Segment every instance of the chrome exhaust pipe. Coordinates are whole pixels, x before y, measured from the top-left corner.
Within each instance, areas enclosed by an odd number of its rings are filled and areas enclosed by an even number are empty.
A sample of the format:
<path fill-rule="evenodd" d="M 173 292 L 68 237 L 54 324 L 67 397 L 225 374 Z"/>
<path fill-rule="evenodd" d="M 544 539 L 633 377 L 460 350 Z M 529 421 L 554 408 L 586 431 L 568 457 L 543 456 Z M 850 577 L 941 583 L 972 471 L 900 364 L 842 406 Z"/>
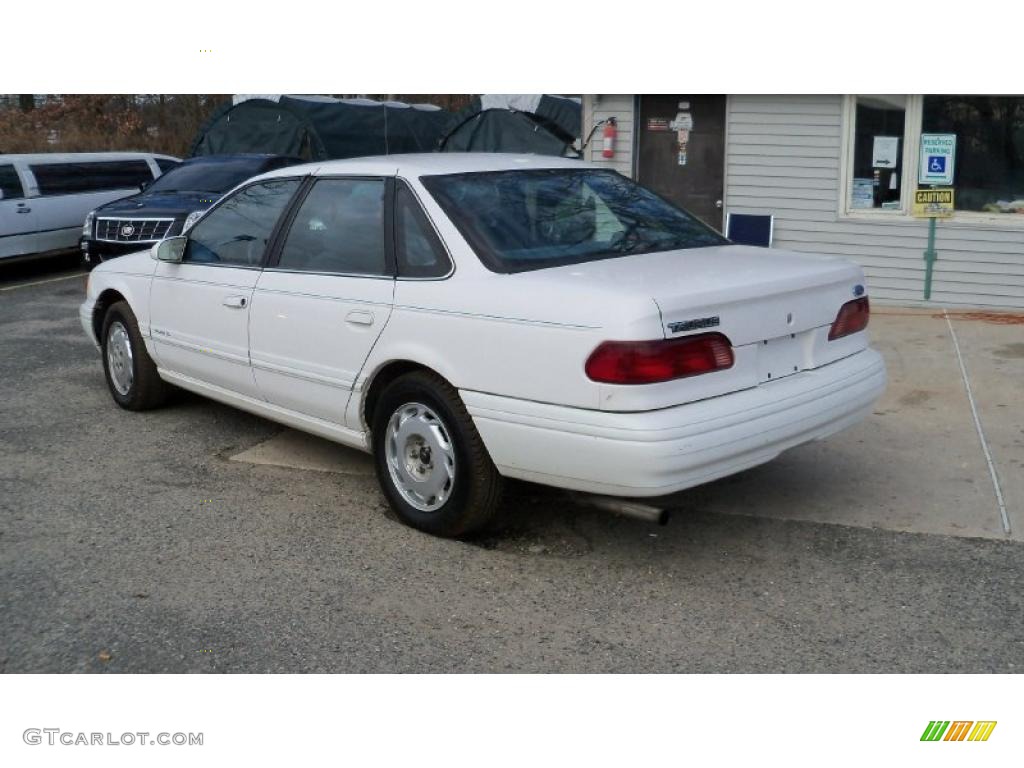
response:
<path fill-rule="evenodd" d="M 670 510 L 656 507 L 638 502 L 615 497 L 578 493 L 572 493 L 573 498 L 579 503 L 619 515 L 641 520 L 662 526 L 667 525 L 670 518 Z"/>

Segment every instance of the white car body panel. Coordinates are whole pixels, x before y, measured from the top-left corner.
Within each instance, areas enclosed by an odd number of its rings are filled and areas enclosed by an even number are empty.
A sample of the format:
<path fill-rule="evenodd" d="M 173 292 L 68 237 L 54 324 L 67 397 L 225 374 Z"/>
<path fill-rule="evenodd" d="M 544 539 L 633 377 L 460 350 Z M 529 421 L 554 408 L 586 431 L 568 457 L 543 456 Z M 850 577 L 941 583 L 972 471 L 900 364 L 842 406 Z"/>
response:
<path fill-rule="evenodd" d="M 188 389 L 303 430 L 367 451 L 370 444 L 365 404 L 377 376 L 393 363 L 414 363 L 437 372 L 458 390 L 501 474 L 572 489 L 625 496 L 654 496 L 676 491 L 759 464 L 800 443 L 824 437 L 863 418 L 886 386 L 884 365 L 862 331 L 832 342 L 826 338 L 840 306 L 864 292 L 864 272 L 848 261 L 731 245 L 635 255 L 513 274 L 489 271 L 419 181 L 421 175 L 480 170 L 589 167 L 572 160 L 504 155 L 445 154 L 337 161 L 301 169 L 314 175 L 396 176 L 410 183 L 455 264 L 451 275 L 435 279 L 396 279 L 155 262 L 144 252 L 96 267 L 82 312 L 83 326 L 95 327 L 94 311 L 106 291 L 118 291 L 132 304 L 162 377 Z M 583 368 L 588 356 L 602 341 L 674 338 L 670 323 L 711 317 L 733 344 L 735 364 L 727 370 L 651 385 L 608 385 L 589 380 Z M 264 178 L 296 175 L 295 167 L 264 174 Z M 248 296 L 244 309 L 223 302 Z"/>
<path fill-rule="evenodd" d="M 256 283 L 260 276 L 260 270 L 195 264 L 157 263 L 149 298 L 151 333 L 156 362 L 160 367 L 246 396 L 255 397 L 258 392 L 249 358 L 249 315 Z"/>
<path fill-rule="evenodd" d="M 258 280 L 250 318 L 250 355 L 258 389 L 266 400 L 274 405 L 338 424 L 344 424 L 349 395 L 371 349 L 387 323 L 392 310 L 395 280 L 266 270 Z"/>

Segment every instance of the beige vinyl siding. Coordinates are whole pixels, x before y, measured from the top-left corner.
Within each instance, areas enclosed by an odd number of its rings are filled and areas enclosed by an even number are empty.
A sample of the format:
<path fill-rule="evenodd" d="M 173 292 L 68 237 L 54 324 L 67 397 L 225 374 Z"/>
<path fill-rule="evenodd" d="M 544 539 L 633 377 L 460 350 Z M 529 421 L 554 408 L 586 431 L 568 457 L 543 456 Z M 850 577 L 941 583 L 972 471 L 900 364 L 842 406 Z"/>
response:
<path fill-rule="evenodd" d="M 598 165 L 616 170 L 628 177 L 633 177 L 633 152 L 635 120 L 634 115 L 634 95 L 583 95 L 582 132 L 584 140 L 598 122 L 610 117 L 616 117 L 617 136 L 615 146 L 615 157 L 610 160 L 602 156 L 603 141 L 602 128 L 598 128 L 584 154 L 584 159 Z"/>
<path fill-rule="evenodd" d="M 775 247 L 851 258 L 864 266 L 873 298 L 904 303 L 923 303 L 924 269 L 923 253 L 927 242 L 927 222 L 899 214 L 888 220 L 855 218 L 840 216 L 840 163 L 842 139 L 842 96 L 729 96 L 727 114 L 726 206 L 731 212 L 775 214 Z M 956 220 L 938 222 L 936 246 L 937 254 L 931 303 L 938 305 L 1024 308 L 1024 223 L 1014 228 L 1000 224 L 979 224 Z"/>

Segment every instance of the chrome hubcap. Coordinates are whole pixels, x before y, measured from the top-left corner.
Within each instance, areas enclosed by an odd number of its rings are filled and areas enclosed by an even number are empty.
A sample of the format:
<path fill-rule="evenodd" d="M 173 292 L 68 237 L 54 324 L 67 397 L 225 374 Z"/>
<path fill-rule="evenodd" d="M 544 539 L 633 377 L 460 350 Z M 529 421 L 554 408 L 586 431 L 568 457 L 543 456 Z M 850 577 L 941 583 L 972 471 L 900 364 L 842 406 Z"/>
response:
<path fill-rule="evenodd" d="M 454 449 L 446 428 L 438 416 L 428 407 L 420 403 L 408 403 L 395 410 L 387 426 L 385 447 L 387 464 L 392 481 L 407 502 L 420 511 L 431 512 L 440 509 L 449 498 L 454 486 L 456 468 Z"/>
<path fill-rule="evenodd" d="M 130 338 L 124 325 L 119 321 L 114 321 L 110 327 L 107 339 L 107 359 L 110 378 L 115 389 L 120 395 L 125 396 L 130 392 L 134 378 L 133 357 Z"/>

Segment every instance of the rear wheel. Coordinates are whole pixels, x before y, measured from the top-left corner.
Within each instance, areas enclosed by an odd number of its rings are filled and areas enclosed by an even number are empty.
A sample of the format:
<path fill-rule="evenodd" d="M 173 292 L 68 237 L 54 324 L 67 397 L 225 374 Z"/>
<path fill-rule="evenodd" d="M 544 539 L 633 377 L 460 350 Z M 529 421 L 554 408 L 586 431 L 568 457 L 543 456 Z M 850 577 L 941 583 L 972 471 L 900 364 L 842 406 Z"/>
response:
<path fill-rule="evenodd" d="M 481 530 L 493 519 L 500 501 L 502 482 L 464 405 L 453 387 L 437 375 L 420 370 L 398 378 L 383 391 L 373 414 L 373 446 L 377 476 L 388 502 L 400 520 L 413 527 L 439 536 L 460 537 Z"/>
<path fill-rule="evenodd" d="M 148 354 L 133 312 L 125 301 L 113 303 L 104 317 L 102 336 L 102 354 L 105 377 L 112 396 L 116 403 L 124 409 L 139 411 L 154 408 L 162 404 L 166 398 L 169 386 L 159 378 L 155 364 Z"/>

